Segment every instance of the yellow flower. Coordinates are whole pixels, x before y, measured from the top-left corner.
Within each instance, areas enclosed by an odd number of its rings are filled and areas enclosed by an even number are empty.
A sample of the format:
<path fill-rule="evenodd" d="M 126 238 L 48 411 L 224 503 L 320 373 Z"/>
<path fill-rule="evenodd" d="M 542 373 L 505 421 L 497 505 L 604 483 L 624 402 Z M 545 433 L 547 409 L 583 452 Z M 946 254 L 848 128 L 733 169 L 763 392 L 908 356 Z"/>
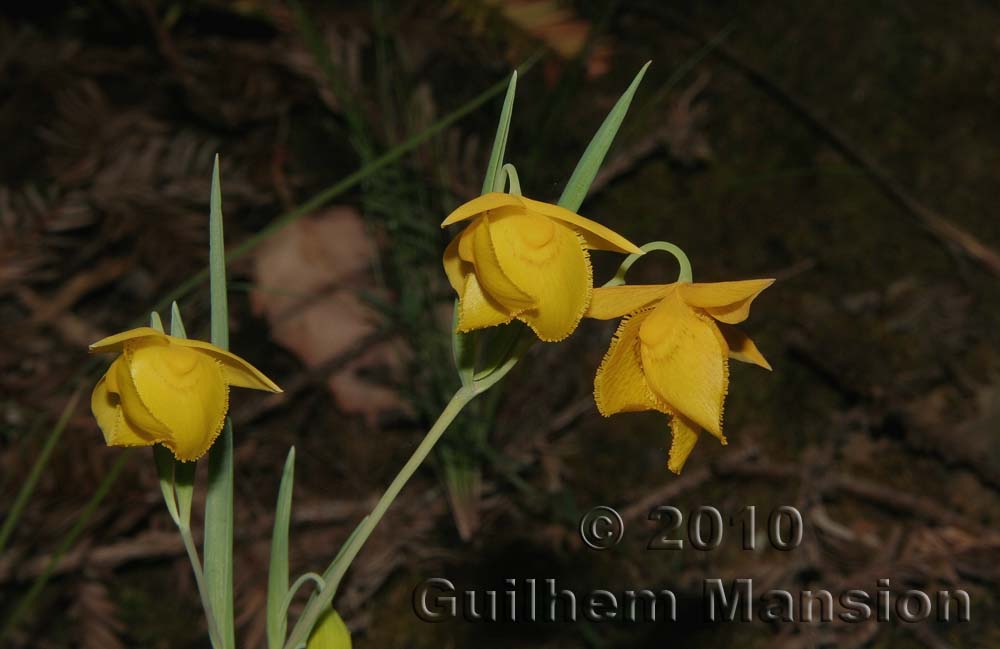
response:
<path fill-rule="evenodd" d="M 458 331 L 465 332 L 506 323 L 516 318 L 526 323 L 542 341 L 561 341 L 573 332 L 587 308 L 593 288 L 588 249 L 608 250 L 625 253 L 642 253 L 635 245 L 604 226 L 557 206 L 514 195 L 494 192 L 483 195 L 460 206 L 443 221 L 442 227 L 470 219 L 474 219 L 449 245 L 444 254 L 444 268 L 451 284 L 459 296 Z"/>
<path fill-rule="evenodd" d="M 109 446 L 145 446 L 161 443 L 170 449 L 178 460 L 195 461 L 208 450 L 222 429 L 228 406 L 229 385 L 278 392 L 282 390 L 254 367 L 237 356 L 205 342 L 169 336 L 149 327 L 141 327 L 111 336 L 91 345 L 90 352 L 117 352 L 121 353 L 94 388 L 90 406 Z"/>
<path fill-rule="evenodd" d="M 595 378 L 595 398 L 599 411 L 606 416 L 621 412 L 657 410 L 671 416 L 672 441 L 668 465 L 670 470 L 679 473 L 696 442 L 700 430 L 704 429 L 726 444 L 722 429 L 723 402 L 728 388 L 728 358 L 772 369 L 750 338 L 733 326 L 747 319 L 751 302 L 775 280 L 769 279 L 714 283 L 679 283 L 664 285 L 631 285 L 595 289 L 587 317 L 610 320 L 631 313 L 620 325 Z"/>
<path fill-rule="evenodd" d="M 306 644 L 307 649 L 351 649 L 352 643 L 349 630 L 339 614 L 331 608 L 324 613 L 314 627 Z"/>

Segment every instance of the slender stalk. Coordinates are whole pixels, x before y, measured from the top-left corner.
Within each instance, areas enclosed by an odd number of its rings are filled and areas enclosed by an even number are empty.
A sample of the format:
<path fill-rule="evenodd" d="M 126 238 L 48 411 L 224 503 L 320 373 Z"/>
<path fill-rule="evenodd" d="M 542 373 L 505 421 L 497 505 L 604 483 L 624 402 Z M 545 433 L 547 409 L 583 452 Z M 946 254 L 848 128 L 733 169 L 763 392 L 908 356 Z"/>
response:
<path fill-rule="evenodd" d="M 75 542 L 124 467 L 126 462 L 130 456 L 130 448 L 120 454 L 84 508 L 51 557 L 43 572 L 37 577 L 29 590 L 0 627 L 0 640 L 5 639 L 9 633 L 31 607 L 44 589 L 58 564 L 69 549 Z"/>
<path fill-rule="evenodd" d="M 5 519 L 3 524 L 0 528 L 0 553 L 3 549 L 13 533 L 22 511 L 30 499 L 39 480 L 46 467 L 54 449 L 76 408 L 78 404 L 81 390 L 77 388 L 71 396 L 64 408 L 56 424 L 52 429 L 32 467 Z"/>
<path fill-rule="evenodd" d="M 191 564 L 207 622 L 209 636 L 213 647 L 221 647 L 221 635 L 206 591 L 204 575 L 196 545 L 189 527 L 185 526 L 179 526 L 180 534 Z"/>
<path fill-rule="evenodd" d="M 409 479 L 426 458 L 437 442 L 463 408 L 482 391 L 471 385 L 460 388 L 448 403 L 415 451 L 391 483 L 357 533 L 346 545 L 341 555 L 331 567 L 328 575 L 324 574 L 325 586 L 308 605 L 296 623 L 283 649 L 294 649 L 305 642 L 321 614 L 329 605 L 344 574 L 370 535 Z"/>

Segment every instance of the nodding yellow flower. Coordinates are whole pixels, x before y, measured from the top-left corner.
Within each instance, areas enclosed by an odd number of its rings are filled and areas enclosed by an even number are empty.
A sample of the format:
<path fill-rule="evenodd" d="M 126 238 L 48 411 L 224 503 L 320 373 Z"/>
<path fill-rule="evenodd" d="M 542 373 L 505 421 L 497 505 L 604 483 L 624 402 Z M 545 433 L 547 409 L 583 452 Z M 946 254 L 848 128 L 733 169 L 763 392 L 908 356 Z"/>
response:
<path fill-rule="evenodd" d="M 89 346 L 92 353 L 116 352 L 120 354 L 94 388 L 91 399 L 91 408 L 109 446 L 147 446 L 160 443 L 169 448 L 178 460 L 191 461 L 198 459 L 208 450 L 222 429 L 228 406 L 229 385 L 278 392 L 283 391 L 258 370 L 241 358 L 206 342 L 169 336 L 149 327 L 140 327 L 108 337 Z"/>
<path fill-rule="evenodd" d="M 331 608 L 324 612 L 314 627 L 307 642 L 306 649 L 351 649 L 352 643 L 349 630 L 337 611 Z"/>
<path fill-rule="evenodd" d="M 587 309 L 593 289 L 588 249 L 610 250 L 623 253 L 642 253 L 635 245 L 604 226 L 557 206 L 510 194 L 493 192 L 483 195 L 460 206 L 443 221 L 442 227 L 466 220 L 473 220 L 449 245 L 444 254 L 444 268 L 451 284 L 459 296 L 458 331 L 465 332 L 506 323 L 516 318 L 526 323 L 542 341 L 561 341 L 573 332 Z"/>
<path fill-rule="evenodd" d="M 679 283 L 664 285 L 630 285 L 595 289 L 587 317 L 609 319 L 631 314 L 622 321 L 595 377 L 594 394 L 599 411 L 606 416 L 621 412 L 657 410 L 671 416 L 672 441 L 668 464 L 670 470 L 679 474 L 703 428 L 726 444 L 722 429 L 723 402 L 728 388 L 728 359 L 732 358 L 771 370 L 770 366 L 749 337 L 733 326 L 747 319 L 751 302 L 775 280 L 768 279 L 714 283 Z"/>

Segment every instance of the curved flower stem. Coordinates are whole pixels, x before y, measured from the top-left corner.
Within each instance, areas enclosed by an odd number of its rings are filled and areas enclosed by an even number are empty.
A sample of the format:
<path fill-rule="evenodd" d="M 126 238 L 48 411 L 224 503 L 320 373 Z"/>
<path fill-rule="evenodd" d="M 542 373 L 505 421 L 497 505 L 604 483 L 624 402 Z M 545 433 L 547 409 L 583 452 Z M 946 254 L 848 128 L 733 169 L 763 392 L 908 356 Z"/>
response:
<path fill-rule="evenodd" d="M 645 253 L 653 251 L 663 251 L 671 253 L 678 262 L 679 268 L 678 282 L 693 282 L 692 268 L 688 258 L 681 248 L 672 243 L 660 241 L 654 241 L 640 247 L 643 253 L 634 253 L 630 255 L 623 261 L 614 277 L 602 286 L 607 287 L 612 287 L 626 284 L 625 276 L 630 267 Z"/>
<path fill-rule="evenodd" d="M 305 642 L 321 614 L 330 604 L 340 582 L 353 560 L 411 476 L 422 463 L 455 418 L 467 404 L 485 389 L 471 384 L 460 388 L 451 399 L 417 448 L 386 490 L 371 513 L 361 524 L 356 534 L 350 539 L 340 555 L 324 575 L 325 584 L 307 606 L 297 621 L 283 649 L 294 649 Z"/>
<path fill-rule="evenodd" d="M 204 575 L 197 549 L 189 525 L 178 525 L 181 537 L 195 576 L 196 583 L 206 617 L 209 635 L 212 646 L 216 648 L 221 647 L 221 635 L 206 591 Z"/>
<path fill-rule="evenodd" d="M 507 163 L 502 166 L 500 171 L 497 175 L 494 191 L 498 191 L 502 192 L 506 190 L 509 194 L 517 196 L 522 196 L 518 173 L 512 163 Z"/>
<path fill-rule="evenodd" d="M 326 585 L 325 580 L 319 575 L 313 572 L 309 572 L 302 575 L 291 585 L 283 602 L 281 608 L 281 619 L 286 619 L 288 609 L 297 593 L 304 584 L 311 580 L 321 591 Z"/>

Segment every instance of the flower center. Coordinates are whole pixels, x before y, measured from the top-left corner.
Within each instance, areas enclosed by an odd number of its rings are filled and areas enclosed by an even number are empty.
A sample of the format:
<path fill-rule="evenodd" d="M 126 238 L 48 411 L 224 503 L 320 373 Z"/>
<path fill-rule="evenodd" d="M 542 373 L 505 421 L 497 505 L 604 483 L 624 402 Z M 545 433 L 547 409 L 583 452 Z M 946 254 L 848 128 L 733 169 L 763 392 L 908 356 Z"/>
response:
<path fill-rule="evenodd" d="M 170 372 L 175 375 L 184 375 L 193 371 L 198 361 L 198 354 L 193 350 L 177 346 L 172 346 L 162 354 L 162 361 Z"/>
<path fill-rule="evenodd" d="M 539 218 L 526 219 L 520 229 L 519 233 L 524 243 L 533 248 L 541 248 L 545 246 L 554 238 L 556 225 L 547 217 L 537 217 Z"/>

